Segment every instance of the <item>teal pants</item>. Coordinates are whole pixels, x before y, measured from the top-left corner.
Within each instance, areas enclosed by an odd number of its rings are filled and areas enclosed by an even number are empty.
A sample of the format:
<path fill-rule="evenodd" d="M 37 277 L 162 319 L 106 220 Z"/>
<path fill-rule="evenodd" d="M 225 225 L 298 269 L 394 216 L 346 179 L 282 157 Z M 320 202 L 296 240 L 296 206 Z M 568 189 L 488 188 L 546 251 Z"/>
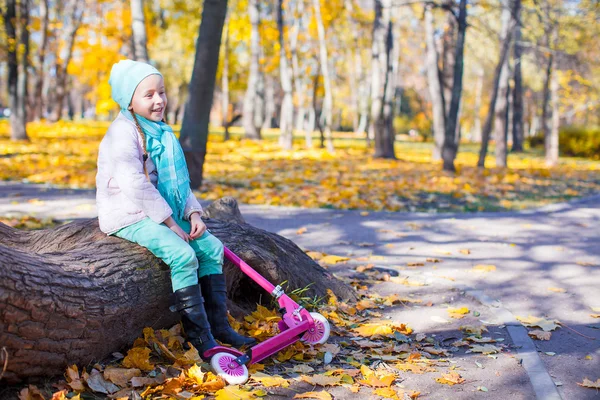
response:
<path fill-rule="evenodd" d="M 203 276 L 222 273 L 224 250 L 222 242 L 217 238 L 207 231 L 200 237 L 188 243 L 165 225 L 156 223 L 147 217 L 139 222 L 121 229 L 113 235 L 138 244 L 146 248 L 163 261 L 171 268 L 171 278 L 173 291 L 189 286 L 198 284 L 198 279 Z M 186 221 L 175 221 L 186 233 L 190 232 L 190 223 Z"/>

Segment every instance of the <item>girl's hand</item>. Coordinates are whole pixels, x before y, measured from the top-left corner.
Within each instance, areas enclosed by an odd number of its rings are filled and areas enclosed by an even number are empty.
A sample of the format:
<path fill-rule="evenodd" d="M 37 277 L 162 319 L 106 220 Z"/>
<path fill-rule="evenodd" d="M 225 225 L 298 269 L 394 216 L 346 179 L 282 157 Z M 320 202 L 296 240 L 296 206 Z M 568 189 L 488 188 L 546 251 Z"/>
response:
<path fill-rule="evenodd" d="M 190 237 L 179 225 L 175 224 L 174 226 L 169 227 L 172 231 L 176 233 L 178 236 L 184 240 L 189 243 Z"/>
<path fill-rule="evenodd" d="M 191 214 L 190 218 L 191 230 L 189 235 L 190 239 L 195 240 L 203 235 L 207 228 L 200 216 L 199 212 L 195 212 Z"/>
<path fill-rule="evenodd" d="M 163 223 L 179 236 L 181 238 L 187 242 L 189 243 L 190 238 L 188 234 L 184 232 L 184 230 L 176 223 L 172 217 L 168 217 Z"/>

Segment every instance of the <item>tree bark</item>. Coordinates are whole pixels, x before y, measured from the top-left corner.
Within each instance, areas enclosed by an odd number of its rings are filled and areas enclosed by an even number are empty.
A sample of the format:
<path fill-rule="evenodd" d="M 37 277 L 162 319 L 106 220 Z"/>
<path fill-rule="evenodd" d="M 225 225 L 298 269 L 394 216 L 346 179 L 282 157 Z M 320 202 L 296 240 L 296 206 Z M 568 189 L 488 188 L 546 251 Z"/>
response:
<path fill-rule="evenodd" d="M 545 161 L 548 166 L 554 166 L 558 164 L 559 156 L 559 127 L 560 122 L 559 107 L 558 94 L 559 84 L 555 66 L 553 66 L 550 88 L 551 104 L 552 109 L 551 122 L 551 129 L 550 134 L 545 137 Z M 553 59 L 556 60 L 555 56 Z"/>
<path fill-rule="evenodd" d="M 391 18 L 391 0 L 374 0 L 375 17 L 373 28 L 372 51 L 371 103 L 371 116 L 373 125 L 375 141 L 375 158 L 382 158 L 395 159 L 394 146 L 393 117 L 393 105 L 394 77 L 392 65 L 392 58 L 394 41 L 393 34 L 393 26 Z"/>
<path fill-rule="evenodd" d="M 43 117 L 43 91 L 45 72 L 44 68 L 46 53 L 48 46 L 49 15 L 48 8 L 48 0 L 40 0 L 40 19 L 42 23 L 40 45 L 38 52 L 38 69 L 35 75 L 33 99 L 32 104 L 33 117 L 36 121 Z"/>
<path fill-rule="evenodd" d="M 213 99 L 222 33 L 227 10 L 227 0 L 205 0 L 203 5 L 202 16 L 196 47 L 196 54 L 189 89 L 189 93 L 182 124 L 180 140 L 186 159 L 190 176 L 192 188 L 200 187 L 202 183 L 203 165 L 205 159 L 210 115 Z"/>
<path fill-rule="evenodd" d="M 522 52 L 521 45 L 521 0 L 514 0 L 515 16 L 516 21 L 513 53 L 514 55 L 514 78 L 513 101 L 512 135 L 513 141 L 511 152 L 523 152 L 524 130 L 524 116 L 523 95 L 523 91 L 521 57 Z"/>
<path fill-rule="evenodd" d="M 495 151 L 496 167 L 507 167 L 507 144 L 508 122 L 508 101 L 509 79 L 509 56 L 504 58 L 501 68 L 498 86 L 498 98 L 494 111 L 494 129 Z M 513 18 L 511 15 L 511 7 L 508 0 L 503 0 L 501 41 L 510 41 L 509 30 L 512 29 L 511 22 Z"/>
<path fill-rule="evenodd" d="M 510 46 L 513 29 L 509 28 L 506 35 L 501 42 L 500 57 L 494 73 L 493 88 L 492 94 L 490 100 L 488 112 L 482 133 L 482 140 L 478 163 L 478 167 L 485 168 L 485 160 L 494 118 L 494 112 L 496 108 L 497 97 L 498 97 L 501 74 Z"/>
<path fill-rule="evenodd" d="M 11 137 L 12 140 L 29 140 L 26 129 L 27 118 L 25 104 L 25 99 L 20 98 L 26 86 L 26 79 L 27 69 L 22 67 L 24 62 L 26 67 L 27 57 L 22 57 L 19 61 L 18 52 L 18 44 L 25 38 L 22 34 L 17 42 L 17 5 L 15 0 L 7 0 L 6 6 L 6 10 L 3 15 L 8 45 L 7 57 L 8 65 L 8 81 L 9 107 L 11 111 L 10 119 Z M 22 9 L 20 9 L 19 17 L 22 18 Z M 28 0 L 23 3 L 28 4 Z M 25 17 L 28 18 L 28 12 Z"/>
<path fill-rule="evenodd" d="M 294 111 L 293 107 L 292 80 L 292 72 L 288 62 L 287 54 L 285 48 L 284 32 L 285 26 L 283 11 L 283 0 L 278 0 L 277 19 L 279 34 L 280 56 L 280 80 L 283 93 L 280 115 L 280 136 L 279 143 L 282 148 L 290 151 L 293 147 L 293 119 Z"/>
<path fill-rule="evenodd" d="M 305 131 L 306 107 L 306 85 L 305 80 L 301 75 L 300 67 L 298 57 L 298 39 L 301 26 L 304 27 L 303 21 L 304 17 L 304 0 L 296 0 L 296 11 L 293 15 L 293 20 L 290 37 L 290 50 L 292 61 L 292 69 L 295 95 L 296 99 L 296 108 L 295 129 L 300 132 Z M 305 132 L 305 148 L 312 148 L 312 132 Z"/>
<path fill-rule="evenodd" d="M 144 4 L 143 0 L 130 0 L 131 15 L 132 21 L 132 37 L 134 60 L 144 62 L 148 63 L 149 59 L 147 48 L 147 39 L 145 19 L 144 8 Z"/>
<path fill-rule="evenodd" d="M 155 329 L 168 328 L 179 318 L 168 310 L 171 288 L 169 268 L 146 249 L 128 241 L 101 233 L 96 219 L 74 222 L 55 229 L 23 232 L 0 223 L 0 343 L 8 349 L 8 364 L 4 378 L 9 384 L 28 377 L 61 375 L 69 364 L 84 365 L 103 358 L 131 344 L 147 325 Z M 325 296 L 329 288 L 342 299 L 356 300 L 355 291 L 318 265 L 290 240 L 244 223 L 234 199 L 219 200 L 206 209 L 211 218 L 205 220 L 208 227 L 222 242 L 272 283 L 277 285 L 287 280 L 286 291 L 309 286 L 308 295 Z M 238 317 L 253 310 L 263 300 L 268 303 L 270 296 L 229 261 L 225 261 L 224 270 L 227 280 L 229 309 Z"/>
<path fill-rule="evenodd" d="M 334 152 L 334 148 L 332 138 L 332 131 L 331 133 L 333 99 L 331 83 L 331 77 L 329 71 L 329 59 L 326 44 L 325 31 L 321 11 L 320 0 L 313 0 L 313 10 L 315 17 L 317 27 L 319 43 L 319 49 L 320 67 L 324 82 L 324 97 L 320 121 L 320 125 L 322 126 L 326 147 L 330 153 Z"/>
<path fill-rule="evenodd" d="M 224 141 L 228 141 L 230 138 L 229 126 L 230 128 L 229 117 L 229 59 L 229 23 L 225 21 L 225 39 L 223 49 L 223 67 L 221 81 L 221 97 L 222 119 L 222 126 L 224 129 Z"/>
<path fill-rule="evenodd" d="M 260 69 L 259 61 L 260 55 L 260 35 L 259 31 L 260 21 L 260 9 L 258 0 L 248 0 L 248 10 L 251 26 L 250 51 L 250 63 L 247 89 L 245 94 L 243 106 L 243 119 L 242 124 L 244 128 L 246 138 L 258 140 L 261 139 L 261 130 L 263 123 L 263 117 L 265 96 L 264 89 L 264 78 Z"/>
<path fill-rule="evenodd" d="M 443 168 L 446 171 L 455 172 L 454 162 L 458 149 L 460 138 L 458 126 L 458 119 L 462 88 L 464 52 L 464 47 L 467 25 L 467 15 L 466 0 L 460 0 L 457 33 L 455 45 L 455 54 L 452 58 L 453 62 L 453 69 L 451 97 L 449 111 L 446 119 L 444 143 L 442 152 Z"/>
<path fill-rule="evenodd" d="M 67 93 L 67 84 L 68 78 L 67 69 L 72 57 L 75 40 L 77 32 L 81 24 L 83 18 L 84 8 L 80 0 L 71 0 L 62 18 L 67 21 L 67 25 L 63 27 L 62 31 L 63 35 L 61 40 L 66 43 L 66 54 L 64 59 L 61 63 L 61 58 L 59 54 L 55 54 L 56 60 L 55 68 L 56 70 L 56 82 L 54 103 L 54 107 L 52 115 L 50 119 L 53 123 L 61 119 L 64 105 L 64 99 Z"/>
<path fill-rule="evenodd" d="M 428 84 L 432 105 L 434 149 L 433 147 L 432 159 L 436 161 L 440 160 L 444 141 L 445 131 L 445 102 L 443 90 L 440 80 L 440 73 L 438 65 L 438 55 L 435 43 L 433 24 L 432 4 L 425 5 L 425 21 L 426 43 L 426 63 Z"/>
<path fill-rule="evenodd" d="M 481 115 L 480 117 L 482 99 L 483 85 L 484 71 L 482 67 L 477 74 L 477 78 L 475 92 L 474 117 L 474 123 L 472 137 L 473 142 L 481 143 L 482 138 Z"/>

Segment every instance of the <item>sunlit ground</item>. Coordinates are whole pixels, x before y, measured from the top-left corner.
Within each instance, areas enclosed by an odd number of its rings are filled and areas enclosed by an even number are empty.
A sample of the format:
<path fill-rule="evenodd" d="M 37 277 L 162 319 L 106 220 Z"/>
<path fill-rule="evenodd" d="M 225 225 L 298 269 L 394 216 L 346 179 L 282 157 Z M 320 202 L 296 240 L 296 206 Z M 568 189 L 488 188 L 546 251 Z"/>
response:
<path fill-rule="evenodd" d="M 483 170 L 476 168 L 479 145 L 462 144 L 457 160 L 458 173 L 453 175 L 442 172 L 440 164 L 431 162 L 431 143 L 396 142 L 397 160 L 374 160 L 363 139 L 352 139 L 352 133 L 334 133 L 335 154 L 319 148 L 318 134 L 314 133 L 313 148 L 305 150 L 303 135 L 298 134 L 293 151 L 284 151 L 278 146 L 276 130 L 267 131 L 262 142 L 243 140 L 239 128 L 233 128 L 233 140 L 224 143 L 222 131 L 216 129 L 210 136 L 204 174 L 205 181 L 199 193 L 201 198 L 214 199 L 224 196 L 232 196 L 242 203 L 308 207 L 400 211 L 464 211 L 522 209 L 600 192 L 600 162 L 573 158 L 562 158 L 559 167 L 547 168 L 540 153 L 529 151 L 525 154 L 509 155 L 509 170 L 493 168 Z M 93 188 L 95 184 L 96 162 L 98 147 L 109 123 L 105 122 L 72 123 L 64 122 L 56 124 L 32 123 L 27 126 L 31 142 L 11 142 L 8 121 L 0 121 L 0 180 L 25 180 L 35 183 L 51 183 L 72 187 Z M 486 165 L 494 166 L 493 147 Z"/>

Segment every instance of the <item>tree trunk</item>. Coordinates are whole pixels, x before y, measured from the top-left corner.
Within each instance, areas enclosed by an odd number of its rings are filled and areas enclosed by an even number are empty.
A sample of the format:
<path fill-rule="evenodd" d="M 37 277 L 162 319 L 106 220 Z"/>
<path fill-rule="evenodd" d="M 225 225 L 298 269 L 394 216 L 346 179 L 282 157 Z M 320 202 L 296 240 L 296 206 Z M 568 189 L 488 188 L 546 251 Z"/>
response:
<path fill-rule="evenodd" d="M 494 72 L 493 89 L 490 99 L 488 112 L 482 133 L 482 140 L 478 163 L 478 167 L 483 168 L 485 167 L 485 160 L 487 153 L 487 149 L 491 132 L 499 89 L 501 74 L 510 47 L 513 30 L 512 27 L 507 27 L 506 36 L 502 38 L 499 60 Z M 510 18 L 510 22 L 514 19 Z"/>
<path fill-rule="evenodd" d="M 103 358 L 131 344 L 147 325 L 155 329 L 168 328 L 179 318 L 168 310 L 171 288 L 169 268 L 146 249 L 128 241 L 102 233 L 98 228 L 97 218 L 70 223 L 54 230 L 22 231 L 0 224 L 0 342 L 8 350 L 8 365 L 3 379 L 10 383 L 29 377 L 61 375 L 69 364 L 84 365 Z M 231 197 L 214 202 L 206 211 L 210 218 L 205 220 L 210 231 L 229 248 L 271 282 L 278 285 L 287 280 L 286 291 L 309 286 L 308 296 L 326 296 L 328 288 L 341 298 L 353 300 L 357 297 L 354 290 L 317 264 L 290 240 L 244 223 L 236 202 Z M 231 263 L 227 261 L 224 266 L 228 289 L 229 309 L 238 317 L 255 309 L 257 303 L 269 303 L 269 295 Z"/>
<path fill-rule="evenodd" d="M 230 128 L 229 117 L 229 59 L 229 23 L 225 22 L 225 38 L 223 50 L 223 67 L 221 81 L 221 97 L 222 119 L 222 126 L 224 129 L 224 141 L 228 141 L 230 138 L 229 126 Z"/>
<path fill-rule="evenodd" d="M 498 86 L 498 98 L 494 111 L 494 129 L 495 151 L 496 167 L 507 167 L 507 149 L 508 117 L 508 99 L 509 81 L 510 77 L 509 72 L 509 57 L 505 56 L 501 68 Z M 509 40 L 509 29 L 511 29 L 511 9 L 508 0 L 504 0 L 502 12 L 502 25 L 501 38 L 502 42 Z"/>
<path fill-rule="evenodd" d="M 559 126 L 560 122 L 559 107 L 558 94 L 559 84 L 555 66 L 554 66 L 551 79 L 551 104 L 552 110 L 551 123 L 552 121 L 550 134 L 545 137 L 545 161 L 548 166 L 554 166 L 558 164 L 559 154 Z"/>
<path fill-rule="evenodd" d="M 394 147 L 393 116 L 393 105 L 394 77 L 392 65 L 392 59 L 394 41 L 393 36 L 393 25 L 391 19 L 391 0 L 374 0 L 375 17 L 373 28 L 372 51 L 371 105 L 371 116 L 373 125 L 375 141 L 375 158 L 384 158 L 395 159 Z"/>
<path fill-rule="evenodd" d="M 131 15 L 132 21 L 132 37 L 134 60 L 144 62 L 148 63 L 149 59 L 147 48 L 147 39 L 143 0 L 130 0 Z"/>
<path fill-rule="evenodd" d="M 483 87 L 484 69 L 480 68 L 477 74 L 477 78 L 475 92 L 474 117 L 474 123 L 472 137 L 472 141 L 480 143 L 482 139 L 482 135 L 481 118 L 480 114 L 481 112 L 481 107 Z"/>
<path fill-rule="evenodd" d="M 7 56 L 8 60 L 8 81 L 9 107 L 11 111 L 10 119 L 11 135 L 11 140 L 29 140 L 26 129 L 26 109 L 22 107 L 24 104 L 24 99 L 20 99 L 19 97 L 23 90 L 23 77 L 19 76 L 24 74 L 19 72 L 22 69 L 26 75 L 26 69 L 21 68 L 20 64 L 27 61 L 22 58 L 20 63 L 18 58 L 17 33 L 16 25 L 17 21 L 17 7 L 15 0 L 7 0 L 6 6 L 6 10 L 3 16 L 4 20 L 8 46 Z M 20 36 L 19 41 L 23 40 L 23 35 Z"/>
<path fill-rule="evenodd" d="M 523 88 L 521 66 L 521 56 L 522 52 L 520 40 L 521 42 L 521 0 L 514 0 L 515 15 L 516 23 L 515 28 L 514 47 L 513 51 L 514 57 L 514 77 L 513 100 L 512 136 L 513 142 L 511 152 L 523 152 L 524 130 L 524 125 Z"/>
<path fill-rule="evenodd" d="M 321 118 L 320 118 L 324 136 L 327 149 L 330 153 L 334 152 L 334 148 L 332 138 L 331 126 L 332 122 L 333 102 L 331 82 L 331 77 L 329 71 L 329 61 L 326 44 L 325 31 L 321 13 L 320 0 L 313 0 L 313 10 L 315 17 L 317 27 L 319 42 L 319 49 L 320 67 L 324 83 L 324 97 Z"/>
<path fill-rule="evenodd" d="M 33 99 L 33 117 L 36 121 L 43 117 L 43 94 L 42 96 L 44 82 L 45 72 L 44 66 L 46 53 L 48 46 L 48 31 L 49 23 L 48 0 L 40 0 L 40 19 L 42 23 L 40 45 L 38 52 L 38 70 L 35 75 Z"/>
<path fill-rule="evenodd" d="M 65 59 L 61 61 L 60 55 L 56 53 L 56 62 L 55 66 L 56 72 L 56 83 L 54 103 L 54 109 L 50 121 L 55 122 L 61 119 L 64 103 L 64 99 L 67 92 L 66 87 L 68 79 L 67 73 L 67 69 L 71 59 L 75 42 L 75 37 L 83 19 L 84 5 L 80 4 L 80 0 L 71 0 L 62 18 L 67 21 L 62 31 L 63 35 L 61 41 L 67 43 Z"/>
<path fill-rule="evenodd" d="M 442 50 L 441 58 L 442 58 L 441 82 L 444 93 L 444 102 L 446 117 L 450 110 L 450 100 L 452 96 L 454 71 L 457 41 L 457 19 L 454 12 L 447 11 L 446 22 L 441 40 Z M 453 6 L 453 0 L 448 0 L 444 2 L 444 6 L 451 10 Z"/>
<path fill-rule="evenodd" d="M 189 93 L 182 124 L 180 140 L 189 170 L 192 188 L 199 188 L 202 183 L 203 165 L 206 153 L 210 113 L 212 106 L 222 33 L 227 10 L 227 0 L 205 0 L 203 5 L 202 16 L 196 47 L 196 54 L 189 89 Z"/>
<path fill-rule="evenodd" d="M 296 0 L 296 11 L 294 14 L 290 37 L 290 51 L 292 59 L 292 67 L 294 87 L 296 98 L 296 110 L 295 129 L 300 132 L 305 130 L 304 126 L 306 117 L 306 85 L 301 73 L 298 58 L 298 38 L 300 30 L 304 16 L 304 0 Z M 305 148 L 312 148 L 312 132 L 305 132 Z"/>
<path fill-rule="evenodd" d="M 452 58 L 453 62 L 453 70 L 451 97 L 449 110 L 445 126 L 445 132 L 444 143 L 442 152 L 443 164 L 443 169 L 446 171 L 455 172 L 454 162 L 458 149 L 460 138 L 458 123 L 459 108 L 461 102 L 464 54 L 464 47 L 467 24 L 466 20 L 467 16 L 466 0 L 461 0 L 459 6 L 458 27 L 457 36 L 455 44 L 455 54 Z"/>
<path fill-rule="evenodd" d="M 264 78 L 260 69 L 259 61 L 260 55 L 260 35 L 259 31 L 260 21 L 260 9 L 258 0 L 248 0 L 248 10 L 251 26 L 250 51 L 250 63 L 247 89 L 245 94 L 243 106 L 243 119 L 242 124 L 244 128 L 246 138 L 258 140 L 261 139 L 261 130 L 263 123 L 264 99 Z"/>
<path fill-rule="evenodd" d="M 277 17 L 279 34 L 280 56 L 280 79 L 283 92 L 283 97 L 280 114 L 280 136 L 279 143 L 282 148 L 290 151 L 293 147 L 293 115 L 292 78 L 292 72 L 289 66 L 285 48 L 284 31 L 285 23 L 283 13 L 283 0 L 278 0 Z"/>
<path fill-rule="evenodd" d="M 425 5 L 425 21 L 426 43 L 426 59 L 427 77 L 432 106 L 434 147 L 432 157 L 434 161 L 440 160 L 444 141 L 445 131 L 445 102 L 443 90 L 440 80 L 440 73 L 438 65 L 438 55 L 435 43 L 433 24 L 432 4 Z"/>

